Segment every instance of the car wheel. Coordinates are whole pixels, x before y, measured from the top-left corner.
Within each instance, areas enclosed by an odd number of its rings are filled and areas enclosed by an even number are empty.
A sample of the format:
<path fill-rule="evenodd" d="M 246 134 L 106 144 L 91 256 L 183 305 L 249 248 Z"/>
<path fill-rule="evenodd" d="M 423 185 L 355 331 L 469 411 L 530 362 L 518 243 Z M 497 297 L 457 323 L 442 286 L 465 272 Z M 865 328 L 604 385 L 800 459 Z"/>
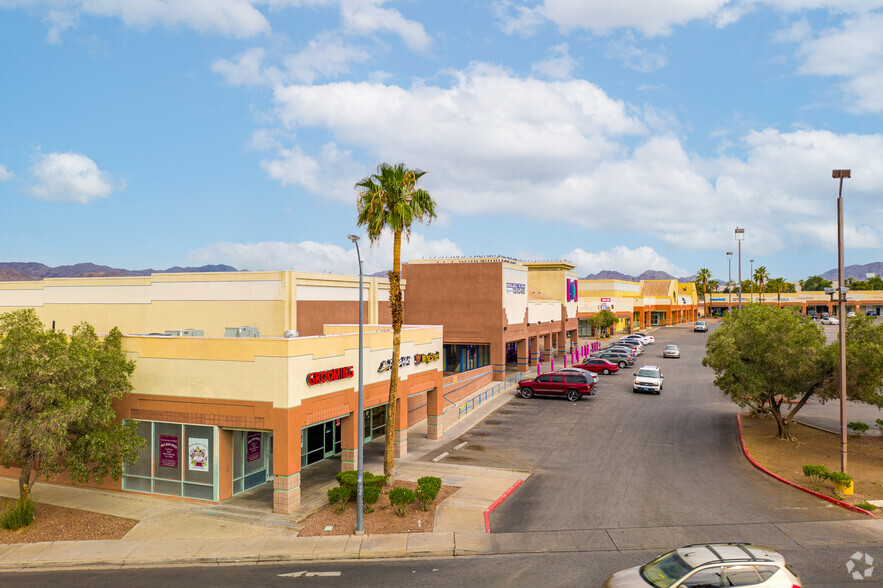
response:
<path fill-rule="evenodd" d="M 625 361 L 621 361 L 618 363 L 618 367 L 622 369 L 624 369 L 627 365 L 627 363 Z"/>
<path fill-rule="evenodd" d="M 656 396 L 661 394 L 661 388 L 655 391 Z"/>
<path fill-rule="evenodd" d="M 607 375 L 611 374 L 610 373 L 609 369 L 605 368 L 602 370 L 602 374 Z"/>
<path fill-rule="evenodd" d="M 579 392 L 576 390 L 572 389 L 567 391 L 566 396 L 566 397 L 569 401 L 574 402 L 578 401 L 580 397 Z"/>
<path fill-rule="evenodd" d="M 533 395 L 533 391 L 529 388 L 522 388 L 520 392 L 522 398 L 526 399 L 530 399 Z"/>

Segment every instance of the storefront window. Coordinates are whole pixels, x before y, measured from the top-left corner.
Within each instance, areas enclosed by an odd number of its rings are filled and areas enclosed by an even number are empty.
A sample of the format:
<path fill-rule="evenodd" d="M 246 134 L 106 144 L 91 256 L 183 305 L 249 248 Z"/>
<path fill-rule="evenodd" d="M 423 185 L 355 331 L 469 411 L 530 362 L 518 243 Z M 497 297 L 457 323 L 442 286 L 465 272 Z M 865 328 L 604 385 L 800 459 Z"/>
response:
<path fill-rule="evenodd" d="M 456 373 L 468 371 L 489 365 L 490 363 L 490 345 L 472 345 L 444 344 L 444 355 L 445 359 L 444 372 L 449 373 Z"/>

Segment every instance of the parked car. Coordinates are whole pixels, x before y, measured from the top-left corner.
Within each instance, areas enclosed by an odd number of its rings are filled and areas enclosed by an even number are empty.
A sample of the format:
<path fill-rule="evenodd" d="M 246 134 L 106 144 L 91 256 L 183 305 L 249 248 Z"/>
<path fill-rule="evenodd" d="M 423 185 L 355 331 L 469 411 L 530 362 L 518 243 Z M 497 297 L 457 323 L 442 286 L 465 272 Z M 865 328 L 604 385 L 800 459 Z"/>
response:
<path fill-rule="evenodd" d="M 852 318 L 856 317 L 856 313 L 853 311 L 849 311 L 846 316 L 848 317 L 846 318 Z"/>
<path fill-rule="evenodd" d="M 706 322 L 704 321 L 696 321 L 694 324 L 694 332 L 707 332 L 708 330 L 708 326 Z"/>
<path fill-rule="evenodd" d="M 634 357 L 624 350 L 614 348 L 614 349 L 593 353 L 591 357 L 604 359 L 616 363 L 620 369 L 624 368 L 633 364 L 635 360 Z"/>
<path fill-rule="evenodd" d="M 826 316 L 821 319 L 821 324 L 826 325 L 839 325 L 839 320 L 835 317 L 830 316 Z"/>
<path fill-rule="evenodd" d="M 870 310 L 866 312 L 866 316 L 877 316 L 877 314 L 875 311 L 871 310 Z"/>
<path fill-rule="evenodd" d="M 574 372 L 554 372 L 540 375 L 532 379 L 521 380 L 518 384 L 519 393 L 522 398 L 528 399 L 534 396 L 553 396 L 564 397 L 573 402 L 578 401 L 581 397 L 591 395 L 594 382 L 586 375 Z"/>
<path fill-rule="evenodd" d="M 664 347 L 663 352 L 663 358 L 680 358 L 680 354 L 679 347 L 674 344 L 669 344 Z"/>
<path fill-rule="evenodd" d="M 659 395 L 663 387 L 663 374 L 660 368 L 654 365 L 643 365 L 635 375 L 633 387 L 633 392 L 650 392 Z"/>
<path fill-rule="evenodd" d="M 617 364 L 607 360 L 607 359 L 596 358 L 594 359 L 588 359 L 574 366 L 580 368 L 588 370 L 597 373 L 601 373 L 605 375 L 618 372 L 620 368 Z"/>
<path fill-rule="evenodd" d="M 604 584 L 605 588 L 646 588 L 650 586 L 661 588 L 723 586 L 801 588 L 802 584 L 795 571 L 787 565 L 782 554 L 771 548 L 745 543 L 724 543 L 689 545 L 664 554 L 644 565 L 626 569 L 615 573 Z"/>
<path fill-rule="evenodd" d="M 634 339 L 639 341 L 646 346 L 655 342 L 655 338 L 653 336 L 639 333 L 635 333 L 624 336 L 620 339 Z"/>
<path fill-rule="evenodd" d="M 605 349 L 604 351 L 609 352 L 617 352 L 627 354 L 633 362 L 635 360 L 638 354 L 637 350 L 633 347 L 622 345 L 615 345 Z"/>
<path fill-rule="evenodd" d="M 597 384 L 599 380 L 599 376 L 595 373 L 577 366 L 570 366 L 570 367 L 558 369 L 557 372 L 562 373 L 572 372 L 579 373 L 584 375 L 591 380 L 592 384 Z M 595 395 L 596 389 L 595 391 L 594 386 L 590 394 Z"/>
<path fill-rule="evenodd" d="M 633 340 L 621 340 L 616 343 L 616 345 L 621 346 L 625 345 L 626 346 L 632 347 L 636 350 L 638 354 L 643 353 L 644 347 L 640 342 Z"/>

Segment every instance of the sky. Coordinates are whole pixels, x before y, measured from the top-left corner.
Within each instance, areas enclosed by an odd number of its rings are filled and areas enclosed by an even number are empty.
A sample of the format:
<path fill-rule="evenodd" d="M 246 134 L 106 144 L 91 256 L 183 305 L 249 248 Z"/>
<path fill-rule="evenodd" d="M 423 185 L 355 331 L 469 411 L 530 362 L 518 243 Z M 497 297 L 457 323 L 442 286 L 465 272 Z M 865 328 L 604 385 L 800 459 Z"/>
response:
<path fill-rule="evenodd" d="M 746 229 L 741 247 L 742 277 L 762 264 L 770 276 L 796 280 L 837 267 L 836 169 L 852 169 L 843 186 L 846 265 L 883 261 L 883 0 L 223 0 L 0 0 L 0 261 L 34 261 L 52 266 L 87 262 L 133 269 L 225 263 L 239 269 L 358 273 L 356 254 L 347 234 L 360 234 L 366 274 L 391 268 L 393 247 L 387 234 L 372 246 L 356 223 L 357 182 L 386 162 L 426 171 L 419 184 L 437 201 L 437 219 L 414 224 L 402 258 L 501 255 L 526 260 L 570 260 L 581 276 L 609 269 L 630 275 L 657 269 L 683 278 L 706 266 L 721 281 L 738 276 L 736 226 Z"/>

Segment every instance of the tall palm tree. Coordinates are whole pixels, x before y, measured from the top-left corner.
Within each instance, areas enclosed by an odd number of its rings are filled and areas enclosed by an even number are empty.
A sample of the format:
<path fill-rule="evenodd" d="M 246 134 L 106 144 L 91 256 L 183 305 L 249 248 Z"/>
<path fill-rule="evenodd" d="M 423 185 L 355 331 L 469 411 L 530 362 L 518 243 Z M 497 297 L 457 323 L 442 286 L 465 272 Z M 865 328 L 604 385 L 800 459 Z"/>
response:
<path fill-rule="evenodd" d="M 781 292 L 786 289 L 787 283 L 783 277 L 778 277 L 769 281 L 769 285 L 774 288 L 777 294 L 777 307 L 781 307 Z"/>
<path fill-rule="evenodd" d="M 764 301 L 763 300 L 764 284 L 768 281 L 770 277 L 765 266 L 759 266 L 754 272 L 753 280 L 758 284 L 758 290 L 760 298 L 760 302 Z"/>
<path fill-rule="evenodd" d="M 417 187 L 417 182 L 427 172 L 417 169 L 408 169 L 404 163 L 391 164 L 383 163 L 377 167 L 377 172 L 359 181 L 355 186 L 359 191 L 357 225 L 366 227 L 368 236 L 372 245 L 378 241 L 386 228 L 393 233 L 393 268 L 389 272 L 391 313 L 393 332 L 393 351 L 390 375 L 389 400 L 387 408 L 384 463 L 384 473 L 390 486 L 394 485 L 394 443 L 401 334 L 403 319 L 403 301 L 400 287 L 401 271 L 401 247 L 402 233 L 408 240 L 413 220 L 430 222 L 436 218 L 436 204 L 429 193 Z"/>
<path fill-rule="evenodd" d="M 704 298 L 705 313 L 708 314 L 708 301 L 707 296 L 709 281 L 712 277 L 709 268 L 701 268 L 697 273 L 695 280 L 701 287 L 701 293 Z"/>

